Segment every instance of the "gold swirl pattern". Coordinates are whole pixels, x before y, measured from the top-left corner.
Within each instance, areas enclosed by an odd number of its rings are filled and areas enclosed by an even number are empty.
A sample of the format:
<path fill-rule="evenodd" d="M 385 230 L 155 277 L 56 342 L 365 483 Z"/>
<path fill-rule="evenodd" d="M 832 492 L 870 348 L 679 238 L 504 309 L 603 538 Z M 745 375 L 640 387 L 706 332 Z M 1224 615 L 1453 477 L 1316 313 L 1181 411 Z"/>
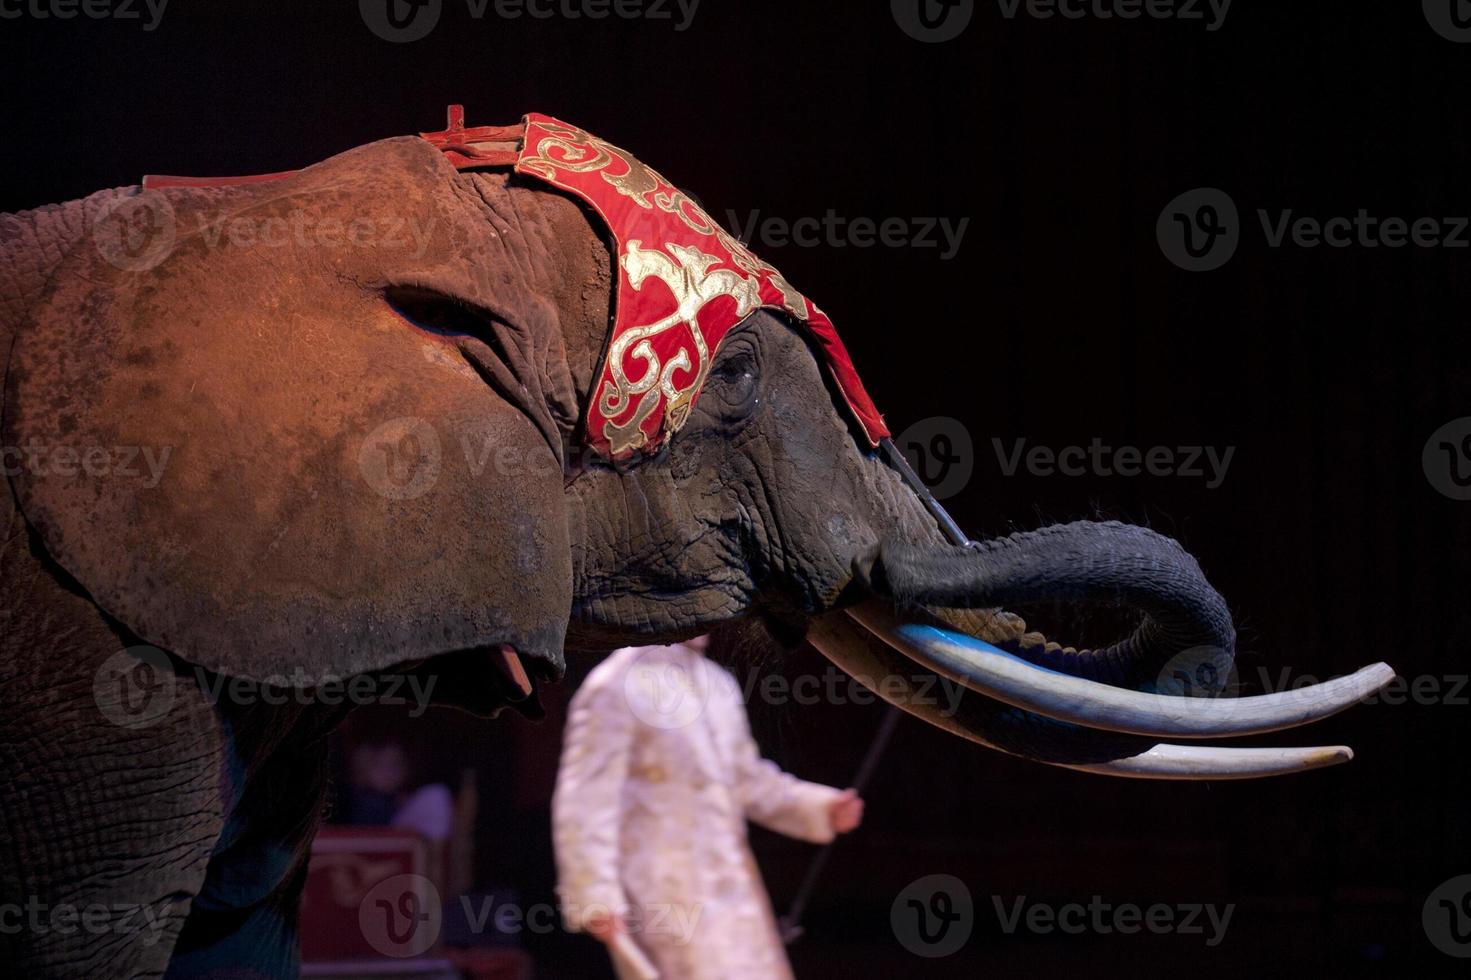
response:
<path fill-rule="evenodd" d="M 709 372 L 713 349 L 731 326 L 762 305 L 780 306 L 805 323 L 810 314 L 807 301 L 780 273 L 713 220 L 701 206 L 658 173 L 623 150 L 568 124 L 541 117 L 530 122 L 517 170 L 532 173 L 585 199 L 599 209 L 619 238 L 621 275 L 618 320 L 588 419 L 588 436 L 595 446 L 603 442 L 614 459 L 648 448 L 682 428 Z M 633 220 L 615 221 L 605 194 L 582 178 L 595 174 L 623 200 L 643 210 L 668 215 L 705 242 L 699 246 L 672 240 L 676 225 L 665 226 L 672 239 L 644 245 L 643 238 L 624 239 L 620 232 L 634 226 Z M 734 300 L 734 319 L 707 338 L 698 318 L 707 305 L 721 296 Z M 644 289 L 649 280 L 662 282 L 673 299 L 675 309 L 666 311 L 667 302 Z M 645 323 L 624 323 L 625 314 L 636 307 Z M 662 407 L 662 417 L 652 433 L 645 425 Z M 763 282 L 775 292 L 770 303 L 762 298 Z M 640 220 L 636 227 L 648 230 L 650 222 Z"/>

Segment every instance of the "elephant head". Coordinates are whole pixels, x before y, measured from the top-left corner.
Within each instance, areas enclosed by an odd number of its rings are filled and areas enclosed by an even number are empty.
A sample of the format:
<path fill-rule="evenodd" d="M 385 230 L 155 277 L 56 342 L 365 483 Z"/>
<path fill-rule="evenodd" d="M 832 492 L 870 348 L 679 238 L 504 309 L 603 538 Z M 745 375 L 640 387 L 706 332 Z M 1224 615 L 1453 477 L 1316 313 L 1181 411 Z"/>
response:
<path fill-rule="evenodd" d="M 560 675 L 564 652 L 685 638 L 737 619 L 757 617 L 792 642 L 805 635 L 839 666 L 876 687 L 903 707 L 966 738 L 1044 762 L 1127 776 L 1186 778 L 1264 776 L 1345 760 L 1347 749 L 1219 749 L 1159 744 L 1159 739 L 1243 735 L 1307 722 L 1349 706 L 1393 677 L 1384 664 L 1308 690 L 1241 699 L 1178 698 L 1153 688 L 1161 669 L 1183 651 L 1204 649 L 1226 662 L 1235 648 L 1231 615 L 1179 544 L 1141 527 L 1084 521 L 977 543 L 960 541 L 889 443 L 876 446 L 856 422 L 810 329 L 781 310 L 755 304 L 709 353 L 698 389 L 678 404 L 678 426 L 655 450 L 611 458 L 587 449 L 586 407 L 598 396 L 617 282 L 616 245 L 584 203 L 515 172 L 455 165 L 444 146 L 404 137 L 370 144 L 273 181 L 122 191 L 0 223 L 14 281 L 8 288 L 3 440 L 12 492 L 39 549 L 118 626 L 182 659 L 226 675 L 301 684 L 439 658 L 474 658 L 506 667 L 505 694 Z M 1140 614 L 1132 636 L 1101 650 L 1065 649 L 1032 632 L 1007 609 L 1043 600 L 1122 604 Z M 941 715 L 904 692 L 936 673 L 972 689 L 958 713 Z M 36 246 L 41 226 L 59 227 L 67 248 Z"/>

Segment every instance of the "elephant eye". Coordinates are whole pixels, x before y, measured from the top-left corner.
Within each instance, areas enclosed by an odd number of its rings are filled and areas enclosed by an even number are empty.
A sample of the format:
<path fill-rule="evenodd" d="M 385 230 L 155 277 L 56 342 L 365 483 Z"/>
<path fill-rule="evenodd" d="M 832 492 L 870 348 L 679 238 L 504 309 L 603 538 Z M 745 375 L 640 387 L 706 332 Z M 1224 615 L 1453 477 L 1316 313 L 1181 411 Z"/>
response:
<path fill-rule="evenodd" d="M 758 368 L 754 348 L 745 344 L 739 344 L 722 352 L 710 373 L 710 388 L 721 415 L 729 420 L 743 418 L 751 413 L 758 401 Z"/>
<path fill-rule="evenodd" d="M 720 363 L 715 366 L 711 373 L 715 378 L 728 382 L 734 382 L 754 377 L 755 365 L 754 358 L 748 352 L 722 359 Z"/>
<path fill-rule="evenodd" d="M 464 301 L 433 290 L 417 287 L 392 286 L 383 292 L 385 302 L 401 317 L 416 327 L 432 333 L 448 336 L 466 336 L 487 340 L 492 335 L 491 318 L 487 312 Z"/>

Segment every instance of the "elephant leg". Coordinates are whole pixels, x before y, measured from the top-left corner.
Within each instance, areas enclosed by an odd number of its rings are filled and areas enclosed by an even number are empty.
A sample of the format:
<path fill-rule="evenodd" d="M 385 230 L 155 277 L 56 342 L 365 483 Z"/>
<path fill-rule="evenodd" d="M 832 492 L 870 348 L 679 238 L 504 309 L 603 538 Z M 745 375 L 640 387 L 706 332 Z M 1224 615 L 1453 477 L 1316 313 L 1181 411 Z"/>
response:
<path fill-rule="evenodd" d="M 154 665 L 137 659 L 89 601 L 63 585 L 30 552 L 23 529 L 15 521 L 0 540 L 0 593 L 7 599 L 0 613 L 0 870 L 0 975 L 39 978 L 161 978 L 225 821 L 220 789 L 224 742 L 219 717 L 197 686 L 162 670 L 169 662 L 159 654 Z"/>
<path fill-rule="evenodd" d="M 231 812 L 208 866 L 205 882 L 188 915 L 167 975 L 170 980 L 203 977 L 295 978 L 299 971 L 298 918 L 312 842 L 322 814 L 327 788 L 327 735 L 341 717 L 341 712 L 299 707 L 224 711 L 231 734 L 230 754 Z"/>

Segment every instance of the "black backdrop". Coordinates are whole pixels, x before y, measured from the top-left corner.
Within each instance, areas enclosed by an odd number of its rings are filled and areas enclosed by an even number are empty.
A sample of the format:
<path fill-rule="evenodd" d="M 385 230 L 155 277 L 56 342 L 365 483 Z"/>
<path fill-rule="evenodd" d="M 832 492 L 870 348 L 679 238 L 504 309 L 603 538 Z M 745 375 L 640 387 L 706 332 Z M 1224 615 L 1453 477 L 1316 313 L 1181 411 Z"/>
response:
<path fill-rule="evenodd" d="M 903 32 L 886 2 L 796 5 L 704 0 L 686 31 L 671 20 L 472 19 L 462 0 L 448 0 L 436 30 L 415 43 L 388 43 L 369 31 L 352 0 L 286 12 L 240 3 L 173 0 L 154 31 L 123 20 L 0 19 L 6 158 L 0 210 L 21 210 L 159 173 L 249 173 L 295 168 L 373 139 L 441 127 L 446 103 L 464 102 L 471 124 L 511 122 L 528 109 L 559 115 L 632 150 L 699 196 L 715 216 L 970 219 L 959 248 L 756 245 L 833 317 L 896 432 L 924 418 L 954 417 L 970 441 L 974 476 L 949 505 L 973 536 L 1094 514 L 1145 522 L 1184 540 L 1231 603 L 1243 629 L 1242 686 L 1258 692 L 1277 675 L 1328 677 L 1380 658 L 1442 690 L 1422 704 L 1376 704 L 1276 741 L 1352 743 L 1358 760 L 1334 771 L 1254 784 L 1124 784 L 1020 763 L 905 724 L 872 789 L 868 827 L 840 849 L 795 956 L 800 974 L 822 976 L 854 963 L 879 975 L 1076 967 L 1107 975 L 1177 967 L 1212 976 L 1328 965 L 1368 973 L 1451 968 L 1421 929 L 1421 903 L 1445 879 L 1471 872 L 1466 826 L 1468 718 L 1467 581 L 1471 504 L 1438 493 L 1422 466 L 1422 448 L 1439 426 L 1471 414 L 1466 316 L 1471 249 L 1446 247 L 1271 247 L 1256 213 L 1449 219 L 1471 214 L 1465 99 L 1471 95 L 1471 46 L 1439 37 L 1418 4 L 1237 3 L 1217 31 L 1198 20 L 1005 17 L 1001 3 L 980 3 L 958 39 L 923 44 Z M 994 901 L 1237 902 L 1225 942 L 1208 948 L 1200 936 L 1005 934 L 993 905 Z M 992 439 L 1058 448 L 1098 440 L 1113 446 L 1235 448 L 1225 480 L 1004 472 Z M 782 763 L 810 776 L 843 782 L 879 719 L 876 707 L 753 708 L 764 746 Z M 890 929 L 889 904 L 909 880 L 938 871 L 964 878 L 975 900 L 976 933 L 961 953 L 933 961 L 905 954 Z M 1239 249 L 1219 270 L 1188 273 L 1165 258 L 1155 223 L 1173 197 L 1201 186 L 1225 190 L 1239 211 Z M 757 842 L 778 906 L 788 899 L 810 849 L 763 835 Z M 776 669 L 792 673 L 821 669 L 809 650 Z M 465 743 L 493 753 L 494 730 Z"/>

